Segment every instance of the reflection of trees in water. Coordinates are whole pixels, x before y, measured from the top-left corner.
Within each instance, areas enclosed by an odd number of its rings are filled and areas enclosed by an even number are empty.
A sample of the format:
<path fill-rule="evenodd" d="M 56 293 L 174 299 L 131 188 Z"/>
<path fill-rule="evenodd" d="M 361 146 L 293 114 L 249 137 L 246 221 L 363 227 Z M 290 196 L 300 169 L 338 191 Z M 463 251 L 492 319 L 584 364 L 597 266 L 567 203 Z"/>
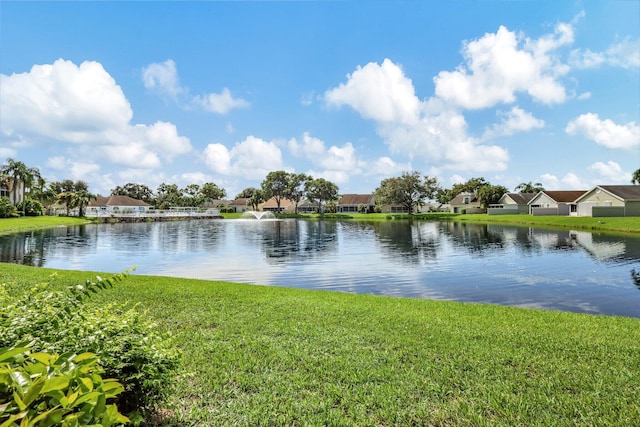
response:
<path fill-rule="evenodd" d="M 220 231 L 224 229 L 224 224 L 218 221 L 210 219 L 203 220 L 185 220 L 151 223 L 130 224 L 137 226 L 128 231 L 132 239 L 131 245 L 132 249 L 139 250 L 150 249 L 154 246 L 165 252 L 171 253 L 209 251 L 213 252 L 220 243 L 220 237 L 225 234 Z M 126 229 L 121 232 L 127 233 Z"/>
<path fill-rule="evenodd" d="M 311 258 L 317 256 L 317 254 L 329 250 L 333 245 L 337 244 L 337 223 L 333 221 L 307 221 L 286 220 L 282 221 L 270 221 L 264 224 L 262 231 L 262 247 L 268 259 L 293 258 Z"/>
<path fill-rule="evenodd" d="M 449 236 L 453 244 L 457 247 L 462 248 L 473 254 L 480 255 L 487 251 L 493 252 L 497 250 L 503 250 L 505 246 L 504 241 L 504 234 L 496 230 L 490 232 L 487 224 L 474 224 L 459 222 L 444 222 L 440 224 L 440 230 L 445 234 Z"/>
<path fill-rule="evenodd" d="M 0 261 L 16 263 L 32 266 L 36 266 L 40 267 L 44 265 L 47 252 L 54 249 L 65 248 L 67 253 L 85 249 L 91 245 L 90 238 L 86 230 L 86 226 L 82 226 L 62 227 L 40 230 L 36 230 L 28 232 L 9 235 L 0 237 Z"/>
<path fill-rule="evenodd" d="M 426 259 L 436 259 L 440 243 L 438 234 L 434 224 L 428 222 L 386 221 L 384 222 L 372 222 L 369 226 L 373 228 L 376 236 L 381 243 L 380 247 L 385 250 L 397 252 L 403 255 L 400 259 L 411 264 Z"/>
<path fill-rule="evenodd" d="M 631 276 L 633 284 L 640 289 L 640 272 L 639 272 L 634 269 L 632 269 L 631 272 Z"/>

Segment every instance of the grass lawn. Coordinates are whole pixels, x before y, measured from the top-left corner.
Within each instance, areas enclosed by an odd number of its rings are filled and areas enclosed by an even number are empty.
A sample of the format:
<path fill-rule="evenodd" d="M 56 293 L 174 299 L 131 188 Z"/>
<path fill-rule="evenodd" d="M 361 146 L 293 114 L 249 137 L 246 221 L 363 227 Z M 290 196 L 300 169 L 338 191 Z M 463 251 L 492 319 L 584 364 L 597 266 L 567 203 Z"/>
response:
<path fill-rule="evenodd" d="M 6 234 L 32 230 L 37 229 L 54 227 L 59 226 L 70 226 L 91 223 L 91 220 L 84 218 L 52 216 L 38 216 L 36 217 L 0 218 L 0 234 Z"/>
<path fill-rule="evenodd" d="M 126 281 L 97 296 L 96 302 L 140 303 L 164 330 L 171 332 L 183 356 L 184 370 L 176 380 L 177 390 L 166 410 L 167 422 L 176 425 L 351 425 L 493 425 L 640 425 L 640 319 L 532 310 L 498 306 L 347 294 L 217 282 L 131 275 Z M 6 264 L 0 270 L 0 279 L 12 293 L 48 279 L 53 270 Z M 95 272 L 57 271 L 55 286 L 74 285 L 94 276 Z"/>
<path fill-rule="evenodd" d="M 307 218 L 320 218 L 362 221 L 413 220 L 452 221 L 479 223 L 495 223 L 554 228 L 565 228 L 617 232 L 627 232 L 640 233 L 640 217 L 618 217 L 604 218 L 557 216 L 506 215 L 471 214 L 467 215 L 447 213 L 430 213 L 409 215 L 405 214 L 392 214 L 376 213 L 368 214 L 350 213 L 348 214 L 304 215 L 300 217 Z"/>

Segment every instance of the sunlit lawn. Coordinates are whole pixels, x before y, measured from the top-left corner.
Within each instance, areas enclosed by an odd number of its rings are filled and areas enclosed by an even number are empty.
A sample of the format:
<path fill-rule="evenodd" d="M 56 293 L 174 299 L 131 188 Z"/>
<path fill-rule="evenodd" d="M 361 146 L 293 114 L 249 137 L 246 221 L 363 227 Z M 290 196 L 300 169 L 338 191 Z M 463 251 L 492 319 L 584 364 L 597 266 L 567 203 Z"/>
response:
<path fill-rule="evenodd" d="M 60 226 L 67 226 L 85 224 L 91 221 L 85 218 L 53 216 L 38 216 L 36 217 L 0 218 L 0 234 L 15 233 L 23 231 Z"/>
<path fill-rule="evenodd" d="M 171 332 L 183 356 L 184 371 L 176 378 L 177 392 L 166 409 L 166 422 L 175 425 L 348 425 L 475 425 L 554 425 L 639 425 L 640 413 L 640 319 L 521 309 L 510 307 L 360 295 L 182 279 L 133 275 L 115 288 L 97 296 L 96 302 L 140 303 L 164 330 Z M 52 270 L 6 264 L 0 268 L 0 282 L 8 283 L 11 293 L 47 279 Z M 54 283 L 59 287 L 81 282 L 95 274 L 60 270 Z"/>

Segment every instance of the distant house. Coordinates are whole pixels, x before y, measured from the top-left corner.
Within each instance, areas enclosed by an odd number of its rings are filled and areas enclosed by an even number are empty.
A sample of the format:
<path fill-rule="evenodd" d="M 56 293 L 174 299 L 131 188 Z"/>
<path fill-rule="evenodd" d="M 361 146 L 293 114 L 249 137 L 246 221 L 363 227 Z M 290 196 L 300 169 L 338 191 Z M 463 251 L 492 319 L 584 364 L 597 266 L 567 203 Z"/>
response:
<path fill-rule="evenodd" d="M 577 215 L 577 207 L 576 200 L 587 192 L 584 190 L 568 190 L 551 191 L 545 190 L 536 194 L 529 203 L 529 213 L 534 216 L 557 215 L 564 216 Z"/>
<path fill-rule="evenodd" d="M 600 185 L 585 193 L 576 200 L 578 216 L 609 217 L 640 216 L 640 185 Z"/>
<path fill-rule="evenodd" d="M 268 200 L 259 206 L 259 210 L 264 211 L 278 212 L 278 206 L 275 199 L 273 197 Z M 279 212 L 284 213 L 294 213 L 295 206 L 293 202 L 288 199 L 282 198 L 280 201 L 280 210 Z"/>
<path fill-rule="evenodd" d="M 241 213 L 252 209 L 251 205 L 249 202 L 250 198 L 238 198 L 234 200 L 227 204 L 227 208 L 231 209 L 234 211 L 232 212 Z"/>
<path fill-rule="evenodd" d="M 98 196 L 96 200 L 91 200 L 87 206 L 86 215 L 89 216 L 94 216 L 116 214 L 123 214 L 144 213 L 149 211 L 153 206 L 143 201 L 122 195 L 113 195 L 111 196 Z"/>
<path fill-rule="evenodd" d="M 314 213 L 318 212 L 319 206 L 318 202 L 313 202 L 305 199 L 301 201 L 298 205 L 298 213 Z"/>
<path fill-rule="evenodd" d="M 528 214 L 529 212 L 529 207 L 528 203 L 535 197 L 537 193 L 506 193 L 500 198 L 496 204 L 490 204 L 486 212 L 490 215 Z"/>
<path fill-rule="evenodd" d="M 354 212 L 360 212 L 360 208 L 362 208 L 364 213 L 371 213 L 375 211 L 375 207 L 374 196 L 371 194 L 344 194 L 339 200 L 337 206 L 337 212 L 341 213 Z"/>
<path fill-rule="evenodd" d="M 464 213 L 468 214 L 477 213 L 485 213 L 486 211 L 477 197 L 476 193 L 463 193 L 456 196 L 449 202 L 450 208 L 450 213 Z"/>

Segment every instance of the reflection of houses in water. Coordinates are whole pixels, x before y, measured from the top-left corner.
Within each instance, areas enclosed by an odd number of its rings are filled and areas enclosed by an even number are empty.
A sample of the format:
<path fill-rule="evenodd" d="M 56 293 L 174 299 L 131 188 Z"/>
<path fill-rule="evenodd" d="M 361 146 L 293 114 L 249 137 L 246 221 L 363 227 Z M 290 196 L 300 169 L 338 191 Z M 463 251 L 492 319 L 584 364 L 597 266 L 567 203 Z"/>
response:
<path fill-rule="evenodd" d="M 590 232 L 582 231 L 571 231 L 572 237 L 578 246 L 585 250 L 588 253 L 595 259 L 599 261 L 612 259 L 625 258 L 627 255 L 627 246 L 624 240 L 617 236 L 598 234 L 594 234 Z"/>

